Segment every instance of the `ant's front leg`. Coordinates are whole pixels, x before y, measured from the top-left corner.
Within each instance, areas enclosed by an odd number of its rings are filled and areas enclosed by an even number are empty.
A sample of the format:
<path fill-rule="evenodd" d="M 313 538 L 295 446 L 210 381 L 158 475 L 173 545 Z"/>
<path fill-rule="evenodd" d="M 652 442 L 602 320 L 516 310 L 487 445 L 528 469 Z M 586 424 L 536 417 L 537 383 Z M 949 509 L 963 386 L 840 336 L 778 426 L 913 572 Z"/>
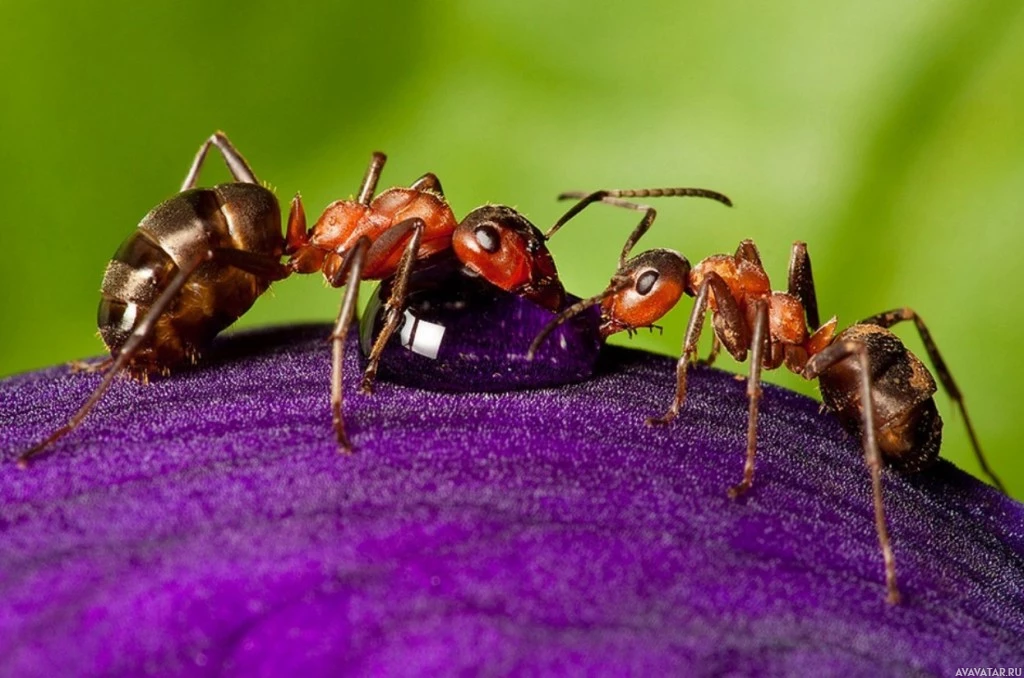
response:
<path fill-rule="evenodd" d="M 687 385 L 687 372 L 692 358 L 695 353 L 703 326 L 710 293 L 714 292 L 718 308 L 717 313 L 722 314 L 725 319 L 723 325 L 728 333 L 726 340 L 727 345 L 731 347 L 733 342 L 748 346 L 748 341 L 745 322 L 726 283 L 717 273 L 711 272 L 702 282 L 698 290 L 684 336 L 681 352 L 676 368 L 677 380 L 675 396 L 667 411 L 661 417 L 651 417 L 646 420 L 647 425 L 661 425 L 668 424 L 676 418 L 685 401 Z"/>
<path fill-rule="evenodd" d="M 354 247 L 347 252 L 340 266 L 329 282 L 335 287 L 346 284 L 342 304 L 331 335 L 332 347 L 332 363 L 331 396 L 332 421 L 338 445 L 343 453 L 351 453 L 352 446 L 345 432 L 343 416 L 343 383 L 342 376 L 345 342 L 354 316 L 358 298 L 358 287 L 362 278 L 368 251 L 371 244 L 368 237 L 361 236 Z"/>

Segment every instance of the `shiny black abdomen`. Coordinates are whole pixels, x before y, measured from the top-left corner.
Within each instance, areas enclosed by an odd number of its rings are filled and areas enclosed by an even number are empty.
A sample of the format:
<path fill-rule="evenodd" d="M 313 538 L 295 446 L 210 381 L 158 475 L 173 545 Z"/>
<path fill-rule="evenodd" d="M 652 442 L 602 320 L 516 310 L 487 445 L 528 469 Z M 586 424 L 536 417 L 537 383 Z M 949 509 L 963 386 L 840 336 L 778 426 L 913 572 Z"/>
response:
<path fill-rule="evenodd" d="M 933 463 L 938 456 L 941 444 L 942 421 L 932 397 L 936 390 L 935 381 L 923 363 L 907 349 L 895 334 L 878 325 L 853 325 L 837 336 L 835 342 L 854 340 L 867 346 L 870 367 L 877 440 L 882 455 L 887 464 L 904 472 L 918 471 Z M 820 375 L 819 384 L 823 400 L 827 407 L 837 415 L 846 430 L 859 439 L 862 434 L 862 407 L 860 395 L 860 365 L 856 357 L 849 357 L 837 363 Z"/>
<path fill-rule="evenodd" d="M 209 188 L 187 190 L 159 205 L 143 218 L 135 232 L 124 241 L 107 266 L 102 285 L 98 317 L 99 331 L 110 352 L 116 353 L 184 263 L 209 249 L 228 248 L 280 258 L 283 251 L 280 210 L 274 194 L 258 184 L 232 183 Z M 186 360 L 192 360 L 218 334 L 252 306 L 257 297 L 268 288 L 270 281 L 213 259 L 198 268 L 159 320 L 150 339 L 130 363 L 129 372 L 137 378 L 156 372 L 163 372 Z"/>

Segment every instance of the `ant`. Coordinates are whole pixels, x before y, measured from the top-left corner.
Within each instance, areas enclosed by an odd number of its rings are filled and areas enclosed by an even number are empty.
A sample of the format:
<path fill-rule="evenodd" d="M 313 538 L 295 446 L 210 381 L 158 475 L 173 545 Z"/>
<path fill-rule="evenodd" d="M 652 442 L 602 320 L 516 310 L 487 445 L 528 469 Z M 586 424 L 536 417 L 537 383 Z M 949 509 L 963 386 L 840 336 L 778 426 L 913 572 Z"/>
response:
<path fill-rule="evenodd" d="M 915 473 L 934 463 L 940 452 L 942 422 L 934 401 L 936 382 L 923 363 L 888 329 L 901 322 L 913 321 L 945 390 L 958 406 L 979 464 L 996 487 L 1005 493 L 1004 486 L 987 465 L 965 407 L 963 397 L 922 318 L 911 308 L 901 308 L 874 315 L 836 334 L 836 317 L 820 325 L 810 259 L 805 243 L 795 242 L 791 252 L 787 292 L 773 291 L 754 242 L 744 239 L 734 254 L 709 255 L 692 268 L 684 256 L 671 250 L 650 250 L 627 260 L 630 250 L 651 225 L 642 221 L 629 237 L 609 286 L 600 294 L 565 309 L 535 340 L 531 353 L 555 327 L 590 305 L 600 304 L 602 335 L 649 326 L 674 306 L 684 293 L 695 298 L 677 365 L 677 384 L 674 398 L 665 414 L 647 419 L 647 425 L 664 425 L 674 420 L 685 402 L 688 366 L 695 357 L 707 309 L 711 308 L 715 342 L 707 363 L 711 363 L 722 345 L 739 362 L 745 361 L 749 350 L 747 453 L 741 482 L 728 489 L 730 498 L 737 498 L 752 488 L 762 370 L 783 366 L 809 380 L 817 379 L 825 408 L 835 413 L 846 430 L 861 440 L 872 483 L 876 529 L 884 562 L 888 603 L 897 604 L 900 597 L 882 498 L 881 469 L 884 463 L 902 473 Z M 578 198 L 577 212 L 595 201 L 650 212 L 651 208 L 621 199 L 656 195 L 642 190 L 561 194 L 560 199 Z"/>
<path fill-rule="evenodd" d="M 105 271 L 98 317 L 99 330 L 110 356 L 87 370 L 106 372 L 99 385 L 69 421 L 16 459 L 21 467 L 80 424 L 120 372 L 145 383 L 152 374 L 165 374 L 182 363 L 196 361 L 215 336 L 241 316 L 272 283 L 292 275 L 321 272 L 332 287 L 347 286 L 332 334 L 331 411 L 337 442 L 343 453 L 352 451 L 342 417 L 342 360 L 345 340 L 355 314 L 359 281 L 373 279 L 392 280 L 385 322 L 371 350 L 361 384 L 363 392 L 370 392 L 383 348 L 398 327 L 414 262 L 455 255 L 464 268 L 499 288 L 527 299 L 554 313 L 563 309 L 566 295 L 541 232 L 513 208 L 490 204 L 474 210 L 458 223 L 445 198 L 439 178 L 429 172 L 408 187 L 390 188 L 374 196 L 387 156 L 374 152 L 355 199 L 332 202 L 309 230 L 300 196 L 293 197 L 283 235 L 278 201 L 272 191 L 259 184 L 248 163 L 221 131 L 215 133 L 201 144 L 179 192 L 150 211 L 119 248 Z M 220 151 L 235 182 L 196 189 L 198 177 L 211 145 Z"/>
<path fill-rule="evenodd" d="M 344 343 L 355 312 L 359 280 L 394 278 L 385 324 L 374 346 L 360 387 L 370 392 L 381 350 L 398 325 L 408 277 L 414 263 L 452 249 L 464 266 L 493 284 L 557 312 L 564 304 L 564 291 L 538 229 L 511 208 L 493 204 L 473 211 L 460 223 L 456 220 L 435 174 L 427 173 L 407 188 L 390 188 L 373 197 L 387 156 L 374 152 L 356 199 L 332 202 L 309 231 L 301 198 L 294 196 L 283 236 L 278 202 L 273 192 L 259 184 L 248 163 L 222 132 L 216 132 L 200 146 L 179 193 L 152 209 L 119 248 L 105 271 L 98 315 L 99 331 L 111 357 L 84 369 L 105 372 L 103 380 L 68 422 L 17 458 L 21 467 L 80 424 L 122 370 L 141 383 L 186 362 L 195 362 L 214 337 L 240 317 L 271 284 L 294 273 L 321 272 L 333 287 L 347 286 L 333 332 L 331 404 L 335 434 L 341 451 L 352 451 L 342 419 L 342 359 Z M 235 182 L 196 189 L 197 178 L 211 146 L 220 151 Z"/>

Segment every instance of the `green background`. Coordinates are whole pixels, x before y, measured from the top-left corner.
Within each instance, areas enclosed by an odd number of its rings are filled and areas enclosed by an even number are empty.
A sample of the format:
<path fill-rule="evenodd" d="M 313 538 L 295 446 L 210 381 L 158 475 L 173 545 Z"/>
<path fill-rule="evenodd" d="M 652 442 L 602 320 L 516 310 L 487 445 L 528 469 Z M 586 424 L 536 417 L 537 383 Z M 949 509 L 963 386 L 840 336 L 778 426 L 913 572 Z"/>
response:
<path fill-rule="evenodd" d="M 1019 223 L 1024 182 L 1024 5 L 1015 0 L 911 2 L 637 2 L 615 7 L 594 2 L 292 3 L 54 3 L 5 2 L 0 30 L 0 182 L 4 262 L 0 268 L 0 376 L 101 352 L 94 330 L 97 292 L 105 262 L 149 208 L 175 192 L 199 143 L 215 129 L 225 129 L 264 179 L 285 199 L 301 189 L 312 219 L 327 202 L 354 193 L 372 149 L 390 153 L 382 185 L 407 183 L 429 169 L 440 176 L 457 215 L 488 201 L 512 204 L 545 228 L 565 208 L 552 200 L 559 190 L 692 184 L 723 190 L 737 202 L 734 210 L 703 201 L 661 200 L 659 221 L 644 245 L 679 248 L 692 260 L 733 249 L 741 238 L 755 238 L 776 287 L 783 288 L 790 244 L 797 238 L 810 243 L 823 317 L 838 313 L 843 324 L 889 308 L 910 304 L 925 317 L 965 395 L 985 449 L 1016 497 L 1024 496 L 1024 465 L 1016 447 L 1023 428 L 1024 362 L 1019 357 L 1022 317 L 1018 279 L 1024 230 Z M 551 245 L 567 287 L 580 294 L 595 293 L 606 283 L 634 214 L 599 208 L 565 229 Z M 315 275 L 278 284 L 238 325 L 332 319 L 340 298 Z M 945 455 L 973 472 L 965 435 L 947 397 L 938 396 L 947 421 Z M 664 336 L 639 336 L 633 344 L 677 354 L 688 301 L 666 318 Z M 774 372 L 768 380 L 814 392 L 794 376 Z M 208 185 L 227 178 L 219 161 L 203 177 Z M 922 345 L 909 326 L 899 331 L 917 353 Z"/>

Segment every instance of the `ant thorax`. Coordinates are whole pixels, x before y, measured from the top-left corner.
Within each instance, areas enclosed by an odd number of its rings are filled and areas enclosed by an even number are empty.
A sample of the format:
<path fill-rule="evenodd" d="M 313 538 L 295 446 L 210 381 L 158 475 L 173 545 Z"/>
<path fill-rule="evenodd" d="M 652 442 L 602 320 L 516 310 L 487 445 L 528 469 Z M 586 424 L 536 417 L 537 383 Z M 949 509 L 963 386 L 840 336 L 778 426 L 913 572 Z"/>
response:
<path fill-rule="evenodd" d="M 761 265 L 730 255 L 715 255 L 706 258 L 693 267 L 689 278 L 691 290 L 697 290 L 709 274 L 713 272 L 719 275 L 729 287 L 734 298 L 741 304 L 748 300 L 765 297 L 771 293 L 770 280 Z M 708 302 L 712 310 L 718 309 L 713 292 Z"/>
<path fill-rule="evenodd" d="M 599 333 L 600 311 L 594 306 L 557 328 L 531 361 L 525 357 L 532 340 L 557 314 L 520 295 L 502 290 L 470 272 L 447 252 L 419 264 L 410 277 L 408 298 L 399 330 L 395 332 L 382 353 L 378 377 L 384 380 L 432 390 L 454 392 L 479 391 L 492 392 L 556 386 L 583 381 L 592 374 L 603 341 Z M 363 316 L 360 335 L 364 358 L 383 323 L 392 280 L 385 281 L 375 290 Z"/>

